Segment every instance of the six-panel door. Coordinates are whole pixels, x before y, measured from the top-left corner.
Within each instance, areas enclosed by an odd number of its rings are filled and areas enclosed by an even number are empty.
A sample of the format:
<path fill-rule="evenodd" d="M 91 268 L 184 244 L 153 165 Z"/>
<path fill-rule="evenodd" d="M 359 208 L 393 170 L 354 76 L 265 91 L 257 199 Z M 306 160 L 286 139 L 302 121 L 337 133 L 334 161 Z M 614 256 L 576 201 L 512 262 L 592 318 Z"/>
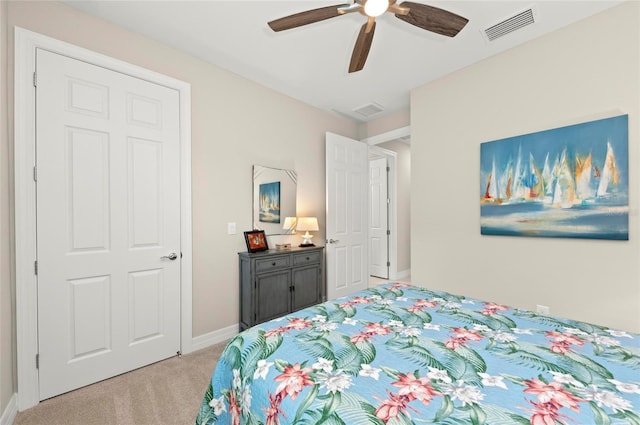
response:
<path fill-rule="evenodd" d="M 176 354 L 180 347 L 180 185 L 179 93 L 175 90 L 53 53 L 38 49 L 36 94 L 38 317 L 40 399 L 44 399 Z"/>

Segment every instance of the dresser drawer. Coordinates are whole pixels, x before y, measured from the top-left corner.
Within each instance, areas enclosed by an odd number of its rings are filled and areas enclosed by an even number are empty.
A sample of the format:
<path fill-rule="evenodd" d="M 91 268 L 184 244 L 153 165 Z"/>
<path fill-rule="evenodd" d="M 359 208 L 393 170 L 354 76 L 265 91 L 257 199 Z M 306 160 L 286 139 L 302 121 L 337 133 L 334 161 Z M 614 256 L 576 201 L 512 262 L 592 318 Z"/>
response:
<path fill-rule="evenodd" d="M 304 265 L 305 264 L 320 263 L 321 259 L 321 254 L 320 250 L 315 252 L 305 253 L 293 254 L 293 260 L 294 266 Z"/>
<path fill-rule="evenodd" d="M 256 260 L 255 263 L 255 272 L 262 272 L 281 268 L 290 266 L 290 256 L 276 256 L 268 258 Z"/>

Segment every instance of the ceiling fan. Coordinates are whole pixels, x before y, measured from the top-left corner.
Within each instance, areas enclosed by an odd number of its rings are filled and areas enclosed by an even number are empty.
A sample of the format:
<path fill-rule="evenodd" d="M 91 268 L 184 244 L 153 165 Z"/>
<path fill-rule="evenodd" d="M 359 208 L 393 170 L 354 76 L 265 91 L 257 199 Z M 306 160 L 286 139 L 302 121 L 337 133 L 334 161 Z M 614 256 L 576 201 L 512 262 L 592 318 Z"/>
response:
<path fill-rule="evenodd" d="M 342 4 L 323 7 L 298 13 L 268 22 L 269 27 L 274 31 L 278 32 L 317 22 L 349 13 L 358 12 L 367 17 L 367 21 L 360 29 L 352 54 L 349 67 L 349 74 L 363 69 L 371 46 L 376 25 L 375 18 L 386 12 L 393 13 L 397 18 L 420 28 L 446 36 L 453 37 L 467 24 L 468 19 L 448 11 L 435 7 L 409 1 L 397 5 L 395 0 L 355 0 L 353 4 Z"/>

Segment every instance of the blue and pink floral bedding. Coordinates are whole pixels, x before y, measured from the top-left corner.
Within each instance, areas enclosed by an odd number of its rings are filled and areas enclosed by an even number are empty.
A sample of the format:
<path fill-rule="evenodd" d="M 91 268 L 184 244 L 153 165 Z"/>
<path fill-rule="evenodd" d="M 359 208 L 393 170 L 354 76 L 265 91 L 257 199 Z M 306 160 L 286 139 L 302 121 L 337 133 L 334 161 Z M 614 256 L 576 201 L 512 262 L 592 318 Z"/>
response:
<path fill-rule="evenodd" d="M 233 338 L 228 344 L 217 365 L 197 418 L 196 424 L 333 425 L 407 424 L 568 425 L 640 424 L 640 335 L 580 322 L 542 315 L 497 304 L 398 283 L 391 283 L 363 291 L 347 298 L 327 302 L 249 329 Z"/>

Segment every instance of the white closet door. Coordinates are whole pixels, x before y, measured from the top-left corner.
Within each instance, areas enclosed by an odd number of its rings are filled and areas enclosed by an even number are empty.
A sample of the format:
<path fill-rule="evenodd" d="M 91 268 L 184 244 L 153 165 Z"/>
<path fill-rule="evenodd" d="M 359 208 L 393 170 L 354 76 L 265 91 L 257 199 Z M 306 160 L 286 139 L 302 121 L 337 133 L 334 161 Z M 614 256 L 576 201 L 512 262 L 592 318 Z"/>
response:
<path fill-rule="evenodd" d="M 37 191 L 38 325 L 40 400 L 173 356 L 180 348 L 180 194 L 179 93 L 175 90 L 50 52 L 37 49 L 36 123 Z"/>

